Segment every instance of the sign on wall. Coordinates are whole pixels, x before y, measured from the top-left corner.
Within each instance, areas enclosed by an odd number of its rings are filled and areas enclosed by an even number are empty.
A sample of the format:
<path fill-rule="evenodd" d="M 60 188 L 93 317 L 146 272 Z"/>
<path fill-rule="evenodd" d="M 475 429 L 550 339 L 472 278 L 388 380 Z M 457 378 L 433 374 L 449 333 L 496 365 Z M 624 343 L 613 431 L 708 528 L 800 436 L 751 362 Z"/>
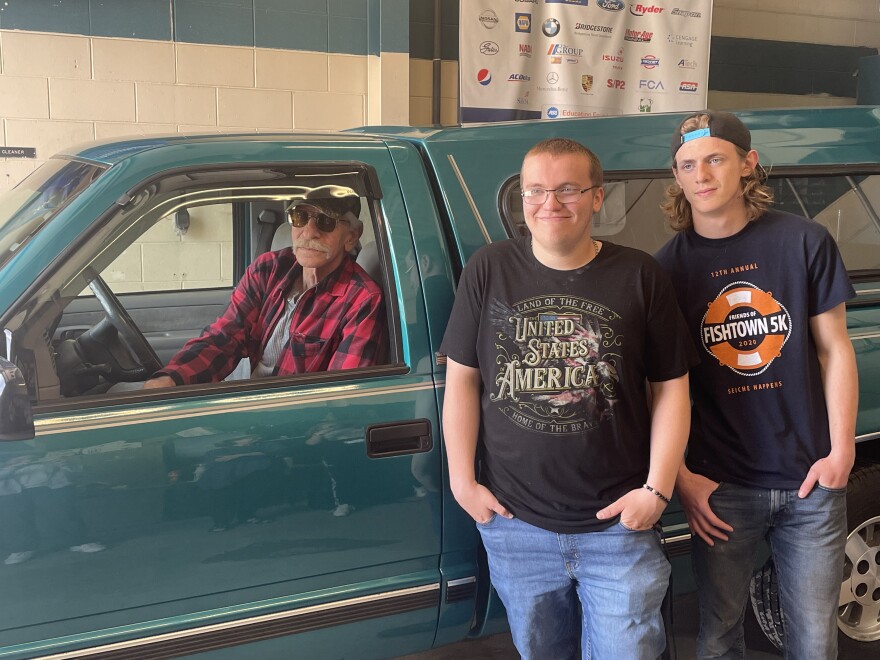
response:
<path fill-rule="evenodd" d="M 460 0 L 460 99 L 462 123 L 520 119 L 546 119 L 702 109 L 706 107 L 712 4 L 711 0 L 661 0 L 664 4 L 602 0 Z"/>

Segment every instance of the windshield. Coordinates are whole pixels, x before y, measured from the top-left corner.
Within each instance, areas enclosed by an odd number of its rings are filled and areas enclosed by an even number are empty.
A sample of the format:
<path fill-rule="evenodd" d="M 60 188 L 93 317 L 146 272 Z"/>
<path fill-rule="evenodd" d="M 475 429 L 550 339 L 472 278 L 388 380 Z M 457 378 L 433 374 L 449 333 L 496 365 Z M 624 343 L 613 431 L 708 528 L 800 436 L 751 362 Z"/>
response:
<path fill-rule="evenodd" d="M 56 159 L 52 159 L 39 168 L 14 188 L 0 196 L 0 266 L 4 265 L 15 252 L 40 230 L 42 226 L 69 203 L 104 171 L 103 167 L 93 164 Z"/>

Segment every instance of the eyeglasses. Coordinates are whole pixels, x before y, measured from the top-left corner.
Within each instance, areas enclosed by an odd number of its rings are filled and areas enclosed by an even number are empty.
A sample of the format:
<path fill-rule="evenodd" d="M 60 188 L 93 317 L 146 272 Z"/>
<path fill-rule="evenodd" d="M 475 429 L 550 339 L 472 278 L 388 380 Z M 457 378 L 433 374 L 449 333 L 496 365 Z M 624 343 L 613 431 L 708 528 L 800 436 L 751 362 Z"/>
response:
<path fill-rule="evenodd" d="M 578 201 L 584 193 L 592 189 L 602 187 L 599 185 L 594 185 L 587 188 L 581 189 L 570 186 L 566 186 L 556 189 L 531 188 L 522 191 L 521 194 L 524 202 L 533 205 L 541 205 L 545 203 L 549 197 L 549 193 L 553 192 L 557 201 L 561 204 L 573 203 Z"/>
<path fill-rule="evenodd" d="M 308 224 L 310 220 L 313 220 L 317 229 L 322 232 L 327 233 L 333 232 L 336 228 L 338 222 L 348 222 L 345 220 L 334 217 L 311 207 L 296 206 L 288 212 L 288 222 L 294 227 L 299 228 L 303 228 Z"/>

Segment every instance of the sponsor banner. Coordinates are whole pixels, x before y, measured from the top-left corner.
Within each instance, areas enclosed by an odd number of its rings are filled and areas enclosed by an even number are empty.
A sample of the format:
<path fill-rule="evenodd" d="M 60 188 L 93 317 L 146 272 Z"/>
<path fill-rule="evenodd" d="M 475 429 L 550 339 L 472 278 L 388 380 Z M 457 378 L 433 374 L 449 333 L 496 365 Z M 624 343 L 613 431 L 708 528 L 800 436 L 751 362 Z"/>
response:
<path fill-rule="evenodd" d="M 681 0 L 636 2 L 617 0 L 460 0 L 460 100 L 462 122 L 532 118 L 553 119 L 602 115 L 697 110 L 706 107 L 712 0 Z"/>

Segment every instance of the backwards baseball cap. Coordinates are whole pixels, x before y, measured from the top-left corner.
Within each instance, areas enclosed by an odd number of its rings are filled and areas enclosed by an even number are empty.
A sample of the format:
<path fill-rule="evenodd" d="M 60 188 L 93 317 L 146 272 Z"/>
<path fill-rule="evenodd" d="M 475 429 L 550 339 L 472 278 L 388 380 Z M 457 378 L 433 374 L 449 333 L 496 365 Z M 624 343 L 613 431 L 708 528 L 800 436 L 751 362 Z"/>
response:
<path fill-rule="evenodd" d="M 293 200 L 287 210 L 291 209 L 300 204 L 308 204 L 336 218 L 348 220 L 354 224 L 358 224 L 361 207 L 361 199 L 355 191 L 345 186 L 328 185 L 309 190 L 304 196 Z"/>
<path fill-rule="evenodd" d="M 751 150 L 751 136 L 749 131 L 739 118 L 729 112 L 706 110 L 691 114 L 680 123 L 672 138 L 671 151 L 673 161 L 681 145 L 689 141 L 703 137 L 714 137 L 722 139 L 731 143 L 747 152 Z M 708 126 L 682 134 L 681 130 L 684 123 L 693 118 L 705 114 L 708 118 Z"/>

